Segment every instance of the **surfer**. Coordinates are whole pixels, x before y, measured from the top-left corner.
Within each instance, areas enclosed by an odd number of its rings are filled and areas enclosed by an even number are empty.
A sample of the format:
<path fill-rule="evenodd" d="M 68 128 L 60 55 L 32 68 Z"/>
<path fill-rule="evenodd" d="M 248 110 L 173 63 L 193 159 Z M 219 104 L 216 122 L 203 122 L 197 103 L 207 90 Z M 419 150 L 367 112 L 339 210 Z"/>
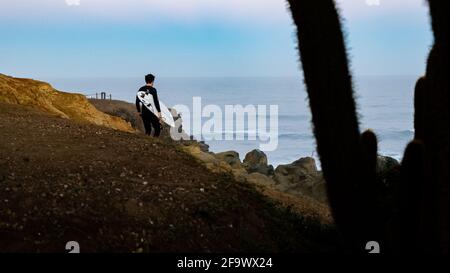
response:
<path fill-rule="evenodd" d="M 160 122 L 161 116 L 161 110 L 157 93 L 157 90 L 153 87 L 155 76 L 151 74 L 147 74 L 145 78 L 146 85 L 145 85 L 138 90 L 144 92 L 148 95 L 152 95 L 156 110 L 156 115 L 150 111 L 147 107 L 141 105 L 142 103 L 136 95 L 136 106 L 137 110 L 143 121 L 145 129 L 145 134 L 150 136 L 153 128 L 155 137 L 159 137 L 161 130 L 161 126 Z"/>

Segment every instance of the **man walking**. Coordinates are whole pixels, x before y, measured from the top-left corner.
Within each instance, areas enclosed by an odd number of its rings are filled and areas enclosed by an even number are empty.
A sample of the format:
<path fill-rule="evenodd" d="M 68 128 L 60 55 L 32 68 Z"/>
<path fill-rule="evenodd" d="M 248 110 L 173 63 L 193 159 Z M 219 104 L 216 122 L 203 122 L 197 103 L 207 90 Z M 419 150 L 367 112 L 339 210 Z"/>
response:
<path fill-rule="evenodd" d="M 155 80 L 155 76 L 151 74 L 147 74 L 145 78 L 146 85 L 145 85 L 138 90 L 144 92 L 148 95 L 152 95 L 154 103 L 153 107 L 156 114 L 152 112 L 144 105 L 136 95 L 136 108 L 138 112 L 142 118 L 144 124 L 145 130 L 145 135 L 151 135 L 152 129 L 153 127 L 154 135 L 155 137 L 159 137 L 161 130 L 160 120 L 161 116 L 161 111 L 156 89 L 153 86 Z"/>

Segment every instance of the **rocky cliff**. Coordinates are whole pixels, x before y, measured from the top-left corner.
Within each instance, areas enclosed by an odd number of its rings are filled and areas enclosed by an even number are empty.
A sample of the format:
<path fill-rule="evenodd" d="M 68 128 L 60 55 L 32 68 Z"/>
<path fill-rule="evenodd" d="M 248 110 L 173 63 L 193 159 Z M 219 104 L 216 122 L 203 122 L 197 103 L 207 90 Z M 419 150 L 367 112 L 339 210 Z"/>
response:
<path fill-rule="evenodd" d="M 62 92 L 55 89 L 49 84 L 44 82 L 28 79 L 16 78 L 0 74 L 0 102 L 27 106 L 41 110 L 45 112 L 53 114 L 63 118 L 86 122 L 115 129 L 120 131 L 133 132 L 135 131 L 129 123 L 118 117 L 111 116 L 99 111 L 82 95 Z"/>

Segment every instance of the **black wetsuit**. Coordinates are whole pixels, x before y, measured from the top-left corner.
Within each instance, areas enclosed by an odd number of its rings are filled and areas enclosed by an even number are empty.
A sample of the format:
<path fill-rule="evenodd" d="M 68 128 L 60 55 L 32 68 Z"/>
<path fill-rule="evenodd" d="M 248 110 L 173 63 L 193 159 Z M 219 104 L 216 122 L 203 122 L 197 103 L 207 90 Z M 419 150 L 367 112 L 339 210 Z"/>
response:
<path fill-rule="evenodd" d="M 142 103 L 136 95 L 136 107 L 137 111 L 141 114 L 145 129 L 145 135 L 151 135 L 152 127 L 153 127 L 155 137 L 159 137 L 161 130 L 161 126 L 158 117 L 154 114 L 146 107 Z M 139 91 L 144 91 L 149 94 L 153 95 L 153 99 L 157 112 L 161 112 L 160 106 L 157 94 L 157 89 L 147 85 L 140 88 Z"/>

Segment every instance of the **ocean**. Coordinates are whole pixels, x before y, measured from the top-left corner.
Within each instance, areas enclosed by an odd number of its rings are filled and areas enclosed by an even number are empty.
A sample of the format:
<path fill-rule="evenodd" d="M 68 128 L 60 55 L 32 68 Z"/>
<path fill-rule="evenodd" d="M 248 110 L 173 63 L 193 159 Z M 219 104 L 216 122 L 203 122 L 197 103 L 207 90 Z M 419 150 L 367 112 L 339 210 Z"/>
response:
<path fill-rule="evenodd" d="M 192 107 L 193 103 L 193 97 L 201 97 L 202 105 L 213 104 L 224 109 L 225 105 L 278 105 L 278 147 L 273 151 L 267 152 L 269 163 L 275 166 L 290 163 L 302 157 L 309 156 L 317 157 L 315 141 L 312 133 L 311 118 L 307 97 L 303 81 L 300 77 L 273 77 L 267 78 L 261 77 L 247 78 L 225 77 L 223 78 L 157 78 L 155 86 L 158 90 L 159 98 L 168 106 L 182 104 Z M 359 118 L 361 131 L 369 128 L 375 131 L 379 139 L 379 154 L 393 157 L 401 160 L 406 145 L 413 137 L 413 94 L 414 86 L 418 76 L 361 76 L 354 79 Z M 90 95 L 104 91 L 116 99 L 134 103 L 135 95 L 139 87 L 143 85 L 143 78 L 74 78 L 42 79 L 49 82 L 58 90 Z M 239 152 L 242 160 L 247 152 L 259 148 L 262 141 L 258 140 L 238 140 L 206 141 L 210 146 L 210 151 L 217 152 L 232 150 Z"/>

